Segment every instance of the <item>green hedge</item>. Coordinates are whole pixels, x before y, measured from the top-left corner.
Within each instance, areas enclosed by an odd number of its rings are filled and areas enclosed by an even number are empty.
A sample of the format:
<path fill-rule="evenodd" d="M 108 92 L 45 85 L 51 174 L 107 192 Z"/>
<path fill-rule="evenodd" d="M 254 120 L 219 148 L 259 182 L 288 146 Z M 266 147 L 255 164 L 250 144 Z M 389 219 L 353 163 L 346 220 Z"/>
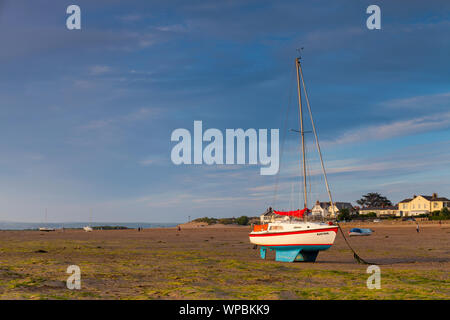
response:
<path fill-rule="evenodd" d="M 198 218 L 192 221 L 195 222 L 204 222 L 208 224 L 208 225 L 217 224 L 217 223 L 222 224 L 228 225 L 229 224 L 248 225 L 250 220 L 251 219 L 247 216 L 242 216 L 238 218 L 220 218 L 220 219 L 209 217 Z"/>

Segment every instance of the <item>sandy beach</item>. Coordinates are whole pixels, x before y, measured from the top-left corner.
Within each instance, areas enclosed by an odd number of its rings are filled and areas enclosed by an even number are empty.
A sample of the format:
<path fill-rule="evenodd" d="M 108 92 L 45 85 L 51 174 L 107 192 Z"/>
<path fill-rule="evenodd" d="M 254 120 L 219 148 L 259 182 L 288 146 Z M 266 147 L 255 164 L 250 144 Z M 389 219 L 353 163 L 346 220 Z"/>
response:
<path fill-rule="evenodd" d="M 367 265 L 356 264 L 340 233 L 331 249 L 320 253 L 316 263 L 289 263 L 275 262 L 273 253 L 268 254 L 268 260 L 260 260 L 259 253 L 248 241 L 249 227 L 202 227 L 157 229 L 97 231 L 87 233 L 81 230 L 59 230 L 47 233 L 36 231 L 0 231 L 0 299 L 7 299 L 450 299 L 450 224 L 423 224 L 418 234 L 414 222 L 399 225 L 370 224 L 365 226 L 374 229 L 376 233 L 367 237 L 352 237 L 349 241 L 360 256 L 381 268 L 381 290 L 369 290 L 366 285 Z M 66 289 L 67 270 L 68 265 L 78 265 L 81 270 L 81 290 Z M 351 225 L 344 225 L 344 231 L 348 231 Z"/>

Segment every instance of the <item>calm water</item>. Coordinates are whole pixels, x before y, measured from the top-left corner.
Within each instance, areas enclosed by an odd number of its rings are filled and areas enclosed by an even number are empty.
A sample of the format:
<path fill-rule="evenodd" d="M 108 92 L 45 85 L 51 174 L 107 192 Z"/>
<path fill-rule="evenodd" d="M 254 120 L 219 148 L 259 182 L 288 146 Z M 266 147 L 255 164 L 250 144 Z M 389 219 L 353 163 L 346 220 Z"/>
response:
<path fill-rule="evenodd" d="M 93 227 L 98 226 L 122 226 L 135 229 L 139 227 L 144 228 L 153 228 L 170 227 L 174 227 L 178 225 L 178 223 L 135 223 L 123 222 L 119 223 L 101 222 L 95 222 L 91 223 L 85 222 L 78 222 L 56 223 L 32 223 L 10 222 L 0 222 L 0 230 L 18 230 L 37 229 L 41 227 L 48 227 L 58 229 L 63 228 L 82 228 L 85 226 L 89 225 Z"/>

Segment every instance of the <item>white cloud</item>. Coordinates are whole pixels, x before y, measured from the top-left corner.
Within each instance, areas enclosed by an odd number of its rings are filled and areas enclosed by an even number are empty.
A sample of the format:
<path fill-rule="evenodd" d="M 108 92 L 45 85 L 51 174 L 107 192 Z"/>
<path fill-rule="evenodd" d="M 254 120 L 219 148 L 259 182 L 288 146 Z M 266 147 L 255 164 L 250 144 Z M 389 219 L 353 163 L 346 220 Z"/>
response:
<path fill-rule="evenodd" d="M 166 158 L 160 155 L 152 155 L 145 158 L 137 162 L 142 166 L 147 167 L 147 166 L 158 165 L 169 164 L 172 162 L 171 161 L 168 156 Z"/>
<path fill-rule="evenodd" d="M 81 80 L 79 79 L 74 81 L 74 86 L 81 89 L 91 89 L 96 87 L 96 83 L 92 81 L 86 80 Z"/>
<path fill-rule="evenodd" d="M 187 27 L 180 24 L 173 24 L 175 25 L 160 26 L 156 28 L 157 30 L 165 32 L 185 32 L 189 29 Z"/>
<path fill-rule="evenodd" d="M 325 164 L 327 175 L 338 174 L 352 174 L 356 177 L 368 176 L 377 178 L 377 177 L 389 175 L 414 174 L 432 171 L 447 168 L 450 164 L 450 152 L 447 152 L 450 141 L 442 141 L 434 143 L 429 143 L 425 145 L 415 145 L 397 149 L 394 153 L 365 158 L 354 158 L 326 161 Z M 299 175 L 299 165 L 294 163 L 281 170 L 284 174 L 292 177 Z M 323 173 L 318 161 L 309 164 L 309 176 L 321 176 Z M 426 157 L 418 157 L 417 149 L 421 150 L 425 148 L 428 150 Z M 259 187 L 250 189 L 253 191 L 263 191 L 266 187 Z"/>
<path fill-rule="evenodd" d="M 224 206 L 229 206 L 238 202 L 244 202 L 262 200 L 260 197 L 244 196 L 216 196 L 209 194 L 204 194 L 204 195 L 188 192 L 178 192 L 171 191 L 167 192 L 155 194 L 128 200 L 131 202 L 140 203 L 147 207 L 154 208 L 179 208 L 183 207 L 196 208 L 209 208 L 217 206 L 221 208 Z"/>
<path fill-rule="evenodd" d="M 131 113 L 123 115 L 102 119 L 90 121 L 88 124 L 81 126 L 81 128 L 86 129 L 101 129 L 113 125 L 118 125 L 123 124 L 130 123 L 146 119 L 151 116 L 156 116 L 160 115 L 161 111 L 159 108 L 140 108 L 139 110 L 131 112 Z"/>
<path fill-rule="evenodd" d="M 416 96 L 407 98 L 399 99 L 395 99 L 381 103 L 382 105 L 393 108 L 416 109 L 424 109 L 429 110 L 429 106 L 436 107 L 443 107 L 450 108 L 450 92 L 446 92 L 437 94 Z"/>
<path fill-rule="evenodd" d="M 430 115 L 418 117 L 410 119 L 397 121 L 386 124 L 376 125 L 351 129 L 333 140 L 324 141 L 324 144 L 329 145 L 355 143 L 360 142 L 374 140 L 382 140 L 402 136 L 421 133 L 450 127 L 450 112 L 444 113 L 437 113 Z"/>
<path fill-rule="evenodd" d="M 111 71 L 112 70 L 111 67 L 103 65 L 95 65 L 90 68 L 90 74 L 93 75 L 99 75 L 107 73 Z"/>
<path fill-rule="evenodd" d="M 143 166 L 149 166 L 155 164 L 155 160 L 153 159 L 147 159 L 139 161 L 139 165 L 140 164 Z"/>
<path fill-rule="evenodd" d="M 30 156 L 29 154 L 29 159 L 35 161 L 40 161 L 45 159 L 45 156 L 41 154 L 31 154 Z"/>
<path fill-rule="evenodd" d="M 120 20 L 124 22 L 135 22 L 143 19 L 143 16 L 140 14 L 129 14 L 119 17 L 119 21 Z"/>

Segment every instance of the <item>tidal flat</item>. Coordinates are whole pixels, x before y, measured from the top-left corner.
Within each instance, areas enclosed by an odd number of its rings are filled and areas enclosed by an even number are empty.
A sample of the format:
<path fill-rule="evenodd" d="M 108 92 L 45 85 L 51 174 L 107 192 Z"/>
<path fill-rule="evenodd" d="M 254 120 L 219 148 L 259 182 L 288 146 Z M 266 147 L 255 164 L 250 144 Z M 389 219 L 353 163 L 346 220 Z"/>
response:
<path fill-rule="evenodd" d="M 24 231 L 0 231 L 0 299 L 450 299 L 450 225 L 429 224 L 421 227 L 419 234 L 414 225 L 372 225 L 376 233 L 367 237 L 353 237 L 348 240 L 362 258 L 381 267 L 381 289 L 368 289 L 366 283 L 370 274 L 366 273 L 367 265 L 357 264 L 340 233 L 331 249 L 320 253 L 315 263 L 286 263 L 274 261 L 274 252 L 269 253 L 266 260 L 259 259 L 259 250 L 254 250 L 248 239 L 249 227 L 203 227 L 179 230 L 172 228 L 133 230 L 101 230 L 90 232 L 79 230 L 58 230 L 54 232 Z M 81 272 L 81 289 L 68 290 L 66 280 L 71 275 L 66 272 L 69 265 L 78 265 Z M 348 231 L 351 226 L 344 226 L 344 232 Z"/>

